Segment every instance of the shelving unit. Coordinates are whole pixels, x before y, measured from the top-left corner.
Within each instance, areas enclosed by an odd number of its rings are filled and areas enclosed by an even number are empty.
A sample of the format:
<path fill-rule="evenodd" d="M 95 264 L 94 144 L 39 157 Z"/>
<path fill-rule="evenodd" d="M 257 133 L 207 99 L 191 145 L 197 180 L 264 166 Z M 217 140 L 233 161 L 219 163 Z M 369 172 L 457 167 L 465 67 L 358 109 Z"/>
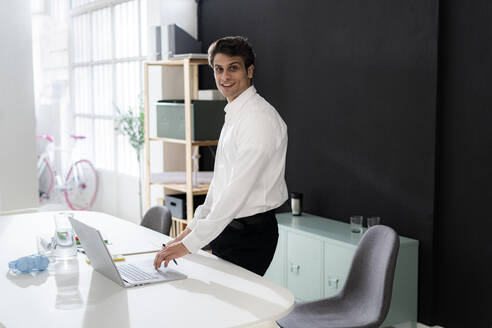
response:
<path fill-rule="evenodd" d="M 209 146 L 218 144 L 218 140 L 198 141 L 191 140 L 191 99 L 198 99 L 198 65 L 208 65 L 207 59 L 199 59 L 183 58 L 185 59 L 158 61 L 150 61 L 144 62 L 145 104 L 145 109 L 144 113 L 145 119 L 144 123 L 145 129 L 145 180 L 146 202 L 146 209 L 150 208 L 151 200 L 151 185 L 158 185 L 164 187 L 164 195 L 174 192 L 186 193 L 186 220 L 173 217 L 173 233 L 180 233 L 188 222 L 193 216 L 193 195 L 200 195 L 207 194 L 209 188 L 209 184 L 201 184 L 197 187 L 193 187 L 192 177 L 193 169 L 192 157 L 194 153 L 198 153 L 198 146 Z M 182 66 L 184 77 L 184 99 L 185 121 L 185 140 L 168 138 L 150 137 L 149 118 L 150 111 L 149 104 L 149 66 L 161 66 L 163 69 L 167 66 Z M 150 167 L 150 142 L 172 143 L 185 145 L 185 161 L 186 183 L 182 184 L 171 183 L 159 183 L 150 181 L 151 168 Z"/>

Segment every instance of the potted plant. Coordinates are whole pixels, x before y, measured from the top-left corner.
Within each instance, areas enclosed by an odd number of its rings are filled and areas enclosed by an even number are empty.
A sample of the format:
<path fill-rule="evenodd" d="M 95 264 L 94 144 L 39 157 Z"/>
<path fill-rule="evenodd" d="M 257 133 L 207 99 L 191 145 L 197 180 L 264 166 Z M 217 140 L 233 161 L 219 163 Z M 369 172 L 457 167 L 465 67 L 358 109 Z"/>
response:
<path fill-rule="evenodd" d="M 140 94 L 138 108 L 136 109 L 129 107 L 128 112 L 122 112 L 119 107 L 115 104 L 114 105 L 116 113 L 115 120 L 115 130 L 120 134 L 127 137 L 131 146 L 136 152 L 139 171 L 139 179 L 138 183 L 139 191 L 139 199 L 140 219 L 143 215 L 142 210 L 142 186 L 141 186 L 143 177 L 142 158 L 141 153 L 145 141 L 144 136 L 144 111 L 143 96 Z"/>

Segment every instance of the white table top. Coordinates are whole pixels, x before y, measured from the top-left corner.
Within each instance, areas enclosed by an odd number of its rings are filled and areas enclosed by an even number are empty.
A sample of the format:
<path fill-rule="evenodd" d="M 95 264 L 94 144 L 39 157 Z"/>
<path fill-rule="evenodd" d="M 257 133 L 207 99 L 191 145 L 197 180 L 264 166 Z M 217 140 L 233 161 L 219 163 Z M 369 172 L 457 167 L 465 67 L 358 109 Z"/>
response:
<path fill-rule="evenodd" d="M 207 253 L 191 254 L 179 259 L 175 269 L 186 274 L 189 279 L 128 288 L 124 288 L 95 271 L 85 261 L 85 255 L 79 254 L 75 260 L 59 261 L 50 265 L 49 270 L 35 275 L 11 275 L 8 271 L 8 262 L 23 256 L 36 253 L 36 234 L 51 234 L 54 230 L 53 212 L 40 213 L 0 216 L 0 266 L 4 273 L 0 277 L 0 328 L 31 327 L 51 327 L 65 325 L 70 328 L 87 327 L 243 327 L 268 324 L 288 314 L 293 308 L 294 298 L 291 292 L 255 274 Z M 99 229 L 105 238 L 109 240 L 115 253 L 127 253 L 131 251 L 145 251 L 156 249 L 170 238 L 159 233 L 109 215 L 95 212 L 74 212 L 76 218 Z M 153 262 L 154 253 L 131 256 Z"/>

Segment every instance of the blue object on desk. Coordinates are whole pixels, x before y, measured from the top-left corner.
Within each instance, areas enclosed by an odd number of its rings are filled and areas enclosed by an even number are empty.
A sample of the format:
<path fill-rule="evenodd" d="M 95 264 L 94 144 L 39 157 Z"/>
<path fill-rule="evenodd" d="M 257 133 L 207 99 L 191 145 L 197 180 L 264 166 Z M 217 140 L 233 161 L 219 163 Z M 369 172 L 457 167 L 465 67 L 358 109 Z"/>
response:
<path fill-rule="evenodd" d="M 22 257 L 14 261 L 8 263 L 9 268 L 15 273 L 23 273 L 40 272 L 46 270 L 49 264 L 49 259 L 44 255 L 31 255 Z"/>

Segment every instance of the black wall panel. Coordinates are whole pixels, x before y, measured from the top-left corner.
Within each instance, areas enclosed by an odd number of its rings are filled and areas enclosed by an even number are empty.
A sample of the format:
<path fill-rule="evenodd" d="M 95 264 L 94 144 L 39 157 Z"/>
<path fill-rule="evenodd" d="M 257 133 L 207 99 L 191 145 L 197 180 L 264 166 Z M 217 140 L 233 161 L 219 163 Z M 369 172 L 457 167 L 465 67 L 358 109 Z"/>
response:
<path fill-rule="evenodd" d="M 419 321 L 430 322 L 433 302 L 433 247 L 437 66 L 437 35 L 438 9 L 437 0 L 379 0 L 273 1 L 258 0 L 242 1 L 220 0 L 202 0 L 201 5 L 199 29 L 202 42 L 207 45 L 219 37 L 230 35 L 243 35 L 248 37 L 254 46 L 257 56 L 255 85 L 259 93 L 275 106 L 288 125 L 289 141 L 286 175 L 289 190 L 304 192 L 304 211 L 346 222 L 352 214 L 381 215 L 384 224 L 391 226 L 401 234 L 420 240 Z M 201 74 L 201 88 L 215 88 L 211 72 L 207 69 L 207 74 Z M 289 211 L 289 206 L 285 205 L 282 210 Z"/>
<path fill-rule="evenodd" d="M 450 0 L 440 3 L 439 64 L 438 160 L 437 164 L 435 240 L 436 244 L 435 261 L 436 265 L 435 278 L 436 322 L 447 328 L 460 327 L 492 328 L 492 243 L 491 239 L 492 223 L 491 205 L 492 197 L 492 13 L 492 2 L 487 0 L 467 1 Z"/>

